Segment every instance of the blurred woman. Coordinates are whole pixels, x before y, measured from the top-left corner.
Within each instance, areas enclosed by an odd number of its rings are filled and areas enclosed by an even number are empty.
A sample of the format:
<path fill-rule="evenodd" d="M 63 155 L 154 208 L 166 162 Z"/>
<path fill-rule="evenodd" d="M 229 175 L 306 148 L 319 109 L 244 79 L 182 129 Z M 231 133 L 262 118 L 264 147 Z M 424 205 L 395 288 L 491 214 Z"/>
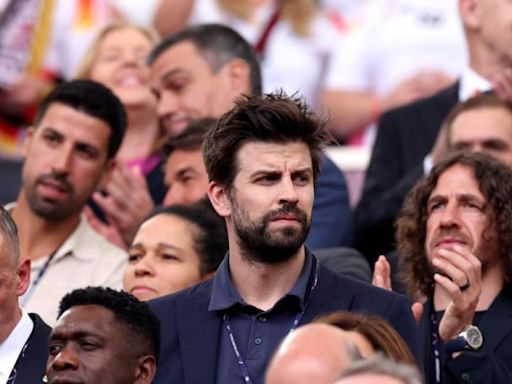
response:
<path fill-rule="evenodd" d="M 123 281 L 124 289 L 141 300 L 148 300 L 187 288 L 211 277 L 224 257 L 228 249 L 226 228 L 224 221 L 213 209 L 208 200 L 204 199 L 193 205 L 177 205 L 156 209 L 141 225 L 129 250 L 129 262 L 125 270 Z"/>
<path fill-rule="evenodd" d="M 149 81 L 149 69 L 145 62 L 146 56 L 158 40 L 156 32 L 145 28 L 128 24 L 112 24 L 104 29 L 93 42 L 82 61 L 76 77 L 90 79 L 106 85 L 118 96 L 127 111 L 128 123 L 124 139 L 116 158 L 117 162 L 116 167 L 103 187 L 104 193 L 95 193 L 93 197 L 94 201 L 106 215 L 107 225 L 103 224 L 89 215 L 95 229 L 120 246 L 130 243 L 141 220 L 157 204 L 161 203 L 166 191 L 163 181 L 163 173 L 160 166 L 161 160 L 158 148 L 163 135 L 159 127 L 156 109 L 156 99 L 150 88 Z"/>
<path fill-rule="evenodd" d="M 416 365 L 415 360 L 410 350 L 398 333 L 382 318 L 375 316 L 349 312 L 343 312 L 341 311 L 319 317 L 316 322 L 331 324 L 348 332 L 364 358 L 368 358 L 377 352 L 380 352 L 392 360 L 412 365 Z"/>

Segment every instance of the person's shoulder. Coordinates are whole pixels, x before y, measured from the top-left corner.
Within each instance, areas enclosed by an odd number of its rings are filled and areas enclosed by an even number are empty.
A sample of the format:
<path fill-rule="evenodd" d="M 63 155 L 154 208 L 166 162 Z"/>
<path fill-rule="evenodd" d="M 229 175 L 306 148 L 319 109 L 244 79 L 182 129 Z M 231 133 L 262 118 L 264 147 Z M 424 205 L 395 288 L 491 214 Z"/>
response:
<path fill-rule="evenodd" d="M 341 275 L 334 273 L 326 268 L 322 273 L 322 279 L 331 279 L 336 288 L 336 290 L 340 295 L 351 294 L 353 295 L 353 305 L 364 305 L 371 302 L 378 306 L 386 307 L 391 303 L 397 300 L 407 300 L 405 295 L 383 289 L 353 278 L 349 276 Z"/>
<path fill-rule="evenodd" d="M 183 290 L 160 297 L 151 300 L 147 303 L 151 309 L 157 316 L 160 314 L 165 314 L 170 312 L 174 312 L 173 308 L 186 304 L 196 304 L 200 306 L 207 306 L 211 295 L 212 281 L 211 279 L 205 281 Z"/>
<path fill-rule="evenodd" d="M 80 247 L 85 247 L 89 252 L 98 252 L 98 258 L 102 260 L 107 261 L 110 263 L 118 263 L 122 262 L 124 264 L 127 260 L 127 255 L 126 251 L 115 245 L 96 232 L 83 217 L 79 229 L 80 233 L 78 242 Z"/>
<path fill-rule="evenodd" d="M 379 126 L 388 120 L 403 120 L 404 118 L 416 116 L 416 118 L 420 112 L 427 112 L 432 108 L 437 108 L 439 105 L 444 106 L 448 106 L 457 102 L 458 81 L 457 82 L 441 90 L 437 93 L 429 97 L 419 99 L 407 104 L 390 110 L 384 113 L 380 119 Z M 410 130 L 409 125 L 406 129 Z"/>

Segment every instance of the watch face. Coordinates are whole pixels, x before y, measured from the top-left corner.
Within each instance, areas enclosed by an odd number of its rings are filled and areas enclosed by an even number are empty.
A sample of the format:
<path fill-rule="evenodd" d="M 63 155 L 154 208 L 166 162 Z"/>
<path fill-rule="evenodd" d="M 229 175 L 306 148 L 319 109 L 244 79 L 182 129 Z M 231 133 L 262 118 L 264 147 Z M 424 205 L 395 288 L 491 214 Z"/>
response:
<path fill-rule="evenodd" d="M 466 338 L 467 342 L 472 349 L 478 349 L 482 346 L 483 342 L 483 338 L 481 333 L 479 329 L 476 327 L 472 326 L 467 329 L 466 334 Z"/>

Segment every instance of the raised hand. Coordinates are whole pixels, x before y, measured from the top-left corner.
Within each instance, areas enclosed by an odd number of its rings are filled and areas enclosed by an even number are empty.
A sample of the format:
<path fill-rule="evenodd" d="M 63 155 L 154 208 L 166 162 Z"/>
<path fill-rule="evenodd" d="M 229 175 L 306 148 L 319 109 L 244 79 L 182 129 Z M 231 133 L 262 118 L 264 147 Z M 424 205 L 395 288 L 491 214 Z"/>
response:
<path fill-rule="evenodd" d="M 439 334 L 442 339 L 446 341 L 453 339 L 463 330 L 465 326 L 472 323 L 477 304 L 481 293 L 481 262 L 470 250 L 465 247 L 456 244 L 448 248 L 439 249 L 432 261 L 433 266 L 438 272 L 434 274 L 434 280 L 437 285 L 436 289 L 441 288 L 446 293 L 450 300 L 439 325 Z"/>

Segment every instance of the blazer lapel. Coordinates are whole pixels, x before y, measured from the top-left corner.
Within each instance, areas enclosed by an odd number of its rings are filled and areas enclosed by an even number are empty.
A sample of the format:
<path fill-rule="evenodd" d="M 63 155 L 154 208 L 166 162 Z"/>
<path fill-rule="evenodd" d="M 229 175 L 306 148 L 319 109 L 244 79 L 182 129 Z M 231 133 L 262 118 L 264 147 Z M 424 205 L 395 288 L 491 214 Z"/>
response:
<path fill-rule="evenodd" d="M 347 278 L 346 284 L 341 284 L 345 287 L 341 293 L 339 288 L 340 286 L 336 281 L 339 277 L 327 269 L 321 264 L 319 268 L 318 285 L 312 292 L 303 317 L 302 317 L 300 324 L 305 324 L 310 322 L 322 314 L 327 314 L 335 311 L 350 310 L 355 293 L 353 287 Z"/>
<path fill-rule="evenodd" d="M 181 312 L 177 317 L 177 323 L 179 338 L 179 342 L 185 377 L 185 383 L 215 383 L 217 372 L 217 362 L 216 357 L 218 353 L 221 319 L 216 312 L 207 311 L 211 293 L 211 283 L 208 289 L 197 293 L 195 297 L 191 297 L 181 308 Z"/>

